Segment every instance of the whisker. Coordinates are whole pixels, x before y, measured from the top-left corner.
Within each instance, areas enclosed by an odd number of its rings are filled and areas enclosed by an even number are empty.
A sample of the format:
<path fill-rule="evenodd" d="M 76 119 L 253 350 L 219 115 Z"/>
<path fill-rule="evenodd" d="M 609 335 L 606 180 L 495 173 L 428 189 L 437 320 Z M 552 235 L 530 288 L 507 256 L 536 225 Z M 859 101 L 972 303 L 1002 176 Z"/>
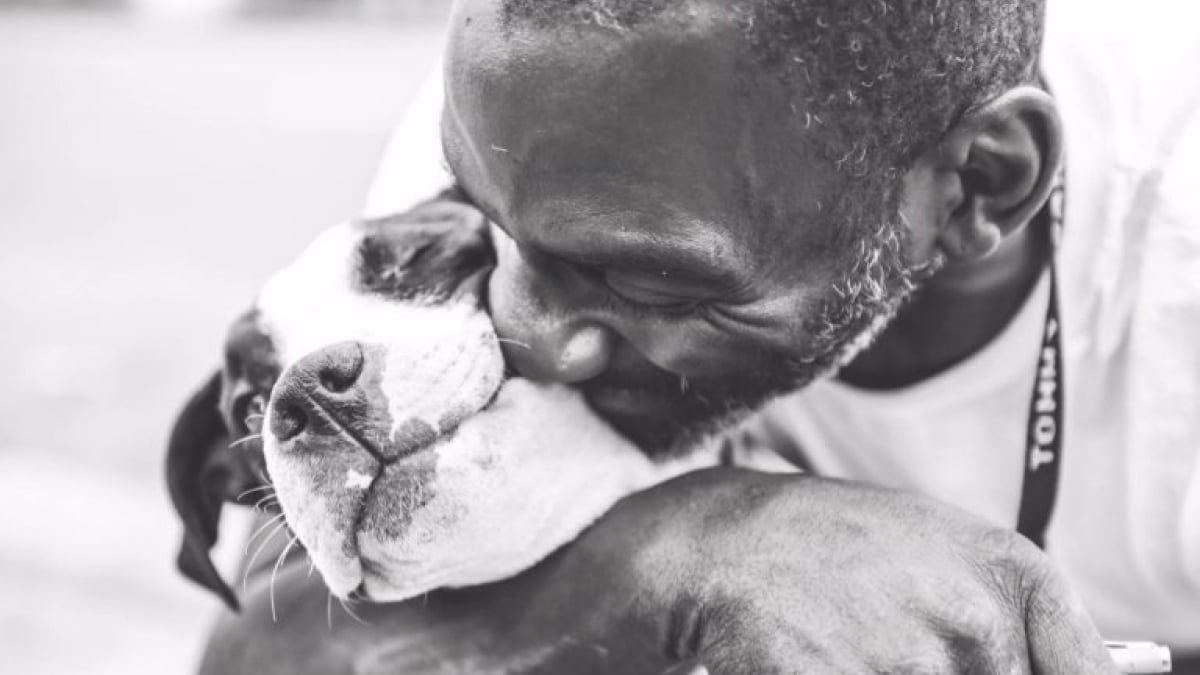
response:
<path fill-rule="evenodd" d="M 228 448 L 232 448 L 252 441 L 258 440 L 262 438 L 262 434 L 250 434 L 229 444 Z"/>
<path fill-rule="evenodd" d="M 528 350 L 532 349 L 530 345 L 528 344 L 514 339 L 504 338 L 497 336 L 493 336 L 493 339 L 497 342 L 501 343 L 510 344 L 521 347 Z"/>
<path fill-rule="evenodd" d="M 367 626 L 370 625 L 351 610 L 347 600 L 339 598 L 339 602 L 344 610 L 350 617 L 361 625 Z"/>
<path fill-rule="evenodd" d="M 274 564 L 269 584 L 269 596 L 273 623 L 277 621 L 275 601 L 274 586 L 278 572 L 282 565 L 285 561 L 289 552 L 300 538 L 294 534 L 278 557 L 276 563 Z"/>
<path fill-rule="evenodd" d="M 243 498 L 258 491 L 267 490 L 271 489 L 274 486 L 268 485 L 261 485 L 247 490 L 238 495 L 236 499 L 240 501 Z"/>
<path fill-rule="evenodd" d="M 333 596 L 332 592 L 327 590 L 327 609 L 326 613 L 327 617 L 327 625 L 329 630 L 332 631 L 332 602 Z"/>
<path fill-rule="evenodd" d="M 248 584 L 248 576 L 253 567 L 255 562 L 266 546 L 279 532 L 282 529 L 287 525 L 285 521 L 278 524 L 261 544 L 249 561 L 246 566 L 243 578 L 243 591 L 245 594 Z"/>
<path fill-rule="evenodd" d="M 262 504 L 269 501 L 274 500 L 277 502 L 279 497 L 281 496 L 272 491 L 270 495 L 264 495 L 256 502 L 254 502 L 254 508 L 258 508 Z"/>
<path fill-rule="evenodd" d="M 245 416 L 245 421 L 262 419 L 266 416 L 263 414 L 249 414 Z"/>
<path fill-rule="evenodd" d="M 280 520 L 285 516 L 281 513 L 273 516 L 265 522 L 248 538 L 242 554 L 244 555 L 249 552 L 249 549 L 255 539 L 263 533 L 267 528 L 276 523 L 276 521 Z"/>

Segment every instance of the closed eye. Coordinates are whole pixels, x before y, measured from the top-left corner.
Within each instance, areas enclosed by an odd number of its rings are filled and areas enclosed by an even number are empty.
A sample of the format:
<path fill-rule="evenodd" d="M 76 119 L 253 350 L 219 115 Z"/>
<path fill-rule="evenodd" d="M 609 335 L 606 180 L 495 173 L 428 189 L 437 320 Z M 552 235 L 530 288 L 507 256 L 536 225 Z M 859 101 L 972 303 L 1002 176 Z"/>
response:
<path fill-rule="evenodd" d="M 679 288 L 670 280 L 668 272 L 662 272 L 660 279 L 641 274 L 631 275 L 619 272 L 608 271 L 601 273 L 604 284 L 610 292 L 630 307 L 673 318 L 687 317 L 697 313 L 707 305 L 706 299 L 684 288 Z"/>
<path fill-rule="evenodd" d="M 476 201 L 471 200 L 474 207 L 481 210 L 491 223 L 503 236 L 516 245 L 526 263 L 552 275 L 566 274 L 603 288 L 610 301 L 608 309 L 632 315 L 640 319 L 678 319 L 689 318 L 702 314 L 709 301 L 699 296 L 704 295 L 696 284 L 674 279 L 668 271 L 661 271 L 662 278 L 654 280 L 651 272 L 619 270 L 609 268 L 604 260 L 570 259 L 516 242 L 493 211 Z M 672 290 L 676 286 L 681 286 L 680 290 Z"/>
<path fill-rule="evenodd" d="M 661 272 L 657 274 L 635 270 L 618 269 L 582 260 L 568 260 L 528 247 L 520 247 L 522 258 L 554 284 L 579 283 L 585 284 L 602 292 L 592 298 L 603 297 L 606 310 L 641 320 L 685 319 L 701 314 L 709 301 L 710 295 L 671 279 L 669 273 Z"/>

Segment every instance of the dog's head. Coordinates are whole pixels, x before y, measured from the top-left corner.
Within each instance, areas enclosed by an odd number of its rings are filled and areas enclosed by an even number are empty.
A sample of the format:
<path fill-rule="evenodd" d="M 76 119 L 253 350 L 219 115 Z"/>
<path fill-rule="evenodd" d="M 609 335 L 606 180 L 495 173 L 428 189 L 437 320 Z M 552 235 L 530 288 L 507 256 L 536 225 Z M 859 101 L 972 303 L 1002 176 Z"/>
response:
<path fill-rule="evenodd" d="M 179 562 L 184 573 L 221 594 L 234 607 L 236 600 L 208 560 L 223 500 L 251 504 L 274 492 L 288 523 L 335 595 L 356 594 L 377 600 L 399 600 L 438 588 L 492 582 L 524 570 L 575 536 L 620 497 L 698 464 L 698 456 L 665 464 L 653 462 L 595 417 L 572 389 L 506 377 L 502 353 L 485 306 L 485 283 L 494 260 L 485 218 L 468 206 L 443 198 L 402 216 L 336 226 L 318 238 L 295 262 L 270 280 L 252 310 L 235 323 L 227 341 L 224 367 L 187 406 L 173 433 L 167 468 L 172 495 L 187 530 Z"/>

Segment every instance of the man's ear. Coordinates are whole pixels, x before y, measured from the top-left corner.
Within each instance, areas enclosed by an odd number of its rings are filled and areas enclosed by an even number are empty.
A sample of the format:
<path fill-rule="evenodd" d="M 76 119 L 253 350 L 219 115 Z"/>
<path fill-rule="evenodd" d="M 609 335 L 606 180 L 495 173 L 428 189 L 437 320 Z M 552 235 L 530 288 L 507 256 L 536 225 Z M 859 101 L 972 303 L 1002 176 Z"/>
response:
<path fill-rule="evenodd" d="M 228 498 L 230 477 L 217 458 L 229 449 L 229 437 L 219 409 L 222 385 L 222 373 L 217 370 L 186 403 L 172 429 L 168 446 L 166 473 L 169 493 L 177 513 L 184 525 L 184 534 L 177 560 L 177 567 L 185 576 L 217 594 L 231 610 L 238 611 L 238 601 L 232 590 L 221 577 L 209 554 L 217 539 L 222 503 Z"/>
<path fill-rule="evenodd" d="M 950 262 L 968 262 L 986 257 L 995 251 L 1006 237 L 1026 225 L 1042 207 L 1052 190 L 1055 175 L 1062 159 L 1062 127 L 1055 102 L 1044 90 L 1021 85 L 964 114 L 925 160 L 933 165 L 933 187 L 937 194 L 938 247 L 945 252 Z"/>

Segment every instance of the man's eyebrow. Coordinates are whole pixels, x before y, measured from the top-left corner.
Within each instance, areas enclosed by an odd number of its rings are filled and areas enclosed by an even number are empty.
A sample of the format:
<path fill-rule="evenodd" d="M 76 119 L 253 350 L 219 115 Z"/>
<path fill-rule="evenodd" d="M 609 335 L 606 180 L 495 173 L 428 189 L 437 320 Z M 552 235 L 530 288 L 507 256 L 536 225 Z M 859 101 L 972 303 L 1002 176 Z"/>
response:
<path fill-rule="evenodd" d="M 538 242 L 541 252 L 573 264 L 588 267 L 617 269 L 646 274 L 660 275 L 719 289 L 741 289 L 745 284 L 745 275 L 739 272 L 745 268 L 733 256 L 714 253 L 714 246 L 691 240 L 672 238 L 667 244 L 658 244 L 650 237 L 624 238 L 603 237 L 603 247 L 589 241 L 582 247 L 565 248 Z M 501 230 L 508 232 L 507 224 L 498 220 L 498 213 L 475 195 L 469 185 L 451 172 L 455 176 L 452 188 L 480 211 Z"/>
<path fill-rule="evenodd" d="M 690 282 L 718 288 L 740 287 L 744 281 L 734 260 L 728 257 L 714 254 L 713 249 L 694 242 L 672 239 L 661 243 L 657 243 L 639 238 L 625 240 L 605 238 L 602 247 L 587 246 L 580 250 L 574 250 L 560 254 L 549 250 L 552 255 L 576 262 L 582 265 L 659 276 L 665 279 L 675 278 L 682 282 Z"/>

